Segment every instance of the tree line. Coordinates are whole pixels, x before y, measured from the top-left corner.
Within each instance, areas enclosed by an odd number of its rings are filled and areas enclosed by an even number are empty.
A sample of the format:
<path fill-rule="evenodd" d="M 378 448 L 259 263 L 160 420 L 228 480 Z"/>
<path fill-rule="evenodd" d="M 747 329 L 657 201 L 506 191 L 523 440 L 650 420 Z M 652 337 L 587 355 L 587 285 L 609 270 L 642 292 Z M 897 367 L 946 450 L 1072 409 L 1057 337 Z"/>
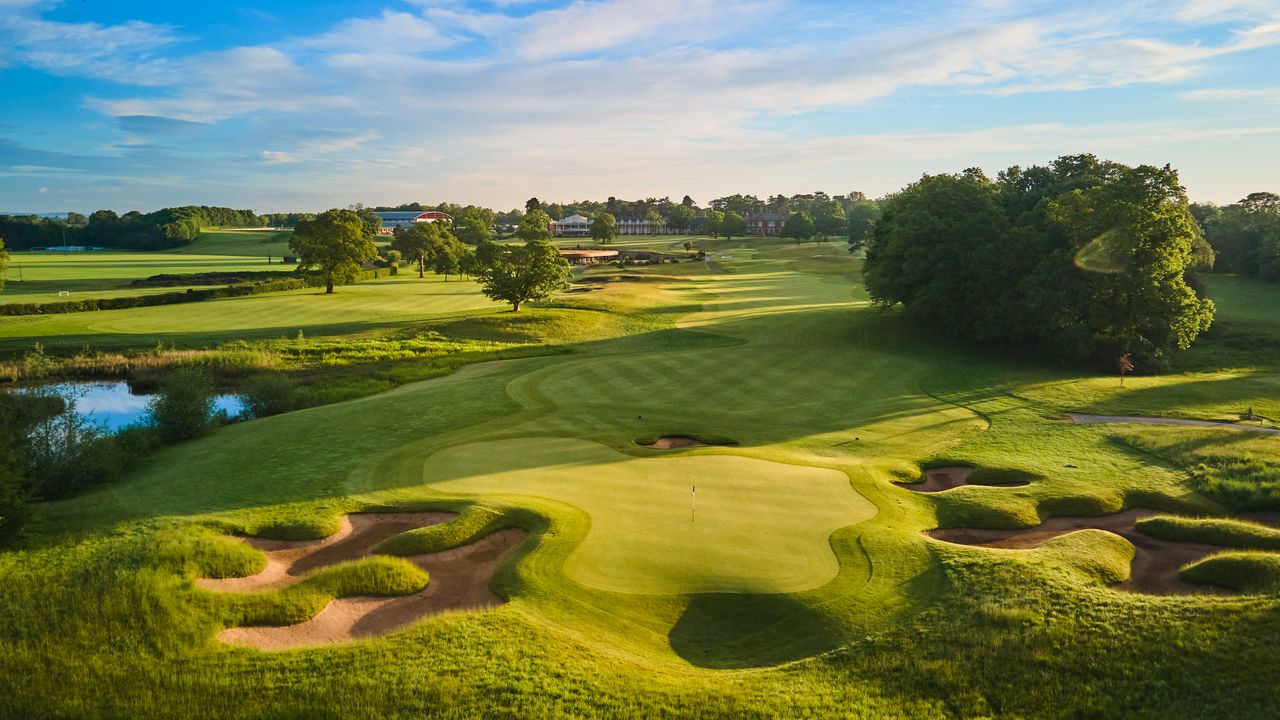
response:
<path fill-rule="evenodd" d="M 569 265 L 550 241 L 550 218 L 540 210 L 525 216 L 516 234 L 525 245 L 496 244 L 485 232 L 474 236 L 477 242 L 467 243 L 454 233 L 455 224 L 445 221 L 416 223 L 394 230 L 390 248 L 383 257 L 393 264 L 406 259 L 415 266 L 421 278 L 428 269 L 446 276 L 463 273 L 475 276 L 487 297 L 510 304 L 515 312 L 526 302 L 543 299 L 567 285 Z M 365 264 L 380 256 L 370 226 L 357 210 L 332 209 L 296 226 L 289 247 L 298 256 L 299 270 L 316 272 L 325 280 L 327 293 L 334 293 L 335 285 L 354 281 Z M 465 221 L 460 230 L 469 230 Z"/>
<path fill-rule="evenodd" d="M 1169 167 L 1127 166 L 1087 155 L 1063 156 L 1046 167 L 1011 167 L 992 180 L 975 168 L 958 174 L 928 175 L 888 199 L 870 234 L 863 278 L 873 300 L 884 308 L 901 304 L 909 315 L 952 336 L 1079 361 L 1114 363 L 1126 355 L 1141 370 L 1162 369 L 1175 351 L 1187 349 L 1211 324 L 1215 307 L 1188 282 L 1189 271 L 1213 263 L 1176 172 Z"/>
<path fill-rule="evenodd" d="M 1223 207 L 1210 204 L 1196 204 L 1191 206 L 1191 211 L 1201 225 L 1205 238 L 1215 254 L 1214 270 L 1280 282 L 1280 195 L 1268 192 L 1253 193 L 1236 203 Z"/>
<path fill-rule="evenodd" d="M 184 206 L 163 209 L 148 213 L 133 211 L 120 215 L 110 210 L 98 210 L 87 217 L 71 212 L 65 221 L 31 216 L 0 216 L 0 235 L 6 239 L 12 249 L 25 249 L 66 245 L 80 245 L 143 250 L 159 250 L 179 247 L 194 241 L 205 227 L 264 227 L 267 219 L 249 210 L 207 206 Z"/>

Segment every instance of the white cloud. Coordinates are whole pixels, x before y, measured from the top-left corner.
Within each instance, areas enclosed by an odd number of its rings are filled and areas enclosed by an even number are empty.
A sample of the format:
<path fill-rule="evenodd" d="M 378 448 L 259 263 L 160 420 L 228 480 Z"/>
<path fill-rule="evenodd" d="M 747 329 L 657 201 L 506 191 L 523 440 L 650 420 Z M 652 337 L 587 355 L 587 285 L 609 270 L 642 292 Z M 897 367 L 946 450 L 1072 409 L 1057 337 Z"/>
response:
<path fill-rule="evenodd" d="M 442 33 L 436 25 L 419 16 L 404 12 L 384 10 L 381 16 L 370 18 L 351 18 L 340 23 L 330 30 L 320 35 L 299 40 L 298 44 L 305 47 L 339 52 L 374 49 L 381 53 L 416 53 L 448 47 L 454 44 L 454 40 Z"/>
<path fill-rule="evenodd" d="M 264 150 L 261 154 L 263 160 L 270 164 L 292 164 L 301 162 L 301 158 L 289 153 L 281 151 L 276 151 Z"/>

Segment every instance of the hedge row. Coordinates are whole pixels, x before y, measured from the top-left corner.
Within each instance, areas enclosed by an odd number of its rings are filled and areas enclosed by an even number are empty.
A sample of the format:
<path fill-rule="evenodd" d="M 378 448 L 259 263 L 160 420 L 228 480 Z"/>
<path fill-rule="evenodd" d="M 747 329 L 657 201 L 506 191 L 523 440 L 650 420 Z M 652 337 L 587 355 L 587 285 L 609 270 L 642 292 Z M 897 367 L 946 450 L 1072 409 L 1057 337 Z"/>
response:
<path fill-rule="evenodd" d="M 20 303 L 0 305 L 0 316 L 13 316 L 70 313 L 133 308 L 198 302 L 323 286 L 325 281 L 317 275 L 301 275 L 294 278 L 203 289 L 189 289 L 185 291 L 113 298 L 97 298 L 46 303 Z M 360 280 L 388 277 L 393 273 L 386 267 L 361 272 Z"/>

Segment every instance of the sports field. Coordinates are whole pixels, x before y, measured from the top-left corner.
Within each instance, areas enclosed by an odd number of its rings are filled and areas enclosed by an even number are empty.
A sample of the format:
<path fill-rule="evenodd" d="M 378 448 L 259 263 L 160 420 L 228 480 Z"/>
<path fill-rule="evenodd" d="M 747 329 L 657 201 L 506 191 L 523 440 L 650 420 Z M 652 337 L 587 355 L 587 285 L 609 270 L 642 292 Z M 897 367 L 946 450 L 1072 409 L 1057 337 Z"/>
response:
<path fill-rule="evenodd" d="M 1096 516 L 1136 508 L 1187 516 L 1231 516 L 1229 476 L 1197 476 L 1198 463 L 1279 462 L 1274 443 L 1246 430 L 1071 424 L 1066 412 L 1220 418 L 1250 405 L 1276 418 L 1280 366 L 1237 340 L 1276 343 L 1268 313 L 1280 291 L 1214 277 L 1224 322 L 1238 334 L 1207 340 L 1177 373 L 1126 381 L 949 343 L 868 305 L 853 260 L 836 245 L 701 240 L 708 262 L 586 271 L 590 288 L 511 315 L 483 299 L 471 284 L 399 278 L 344 287 L 333 297 L 307 292 L 61 318 L 13 318 L 0 325 L 7 343 L 95 338 L 126 344 L 157 337 L 196 342 L 240 336 L 353 331 L 419 318 L 466 317 L 493 324 L 601 316 L 623 331 L 573 336 L 570 353 L 481 364 L 385 393 L 225 427 L 204 439 L 165 449 L 122 483 L 42 509 L 30 547 L 1 555 L 0 716 L 400 717 L 1178 717 L 1191 704 L 1234 717 L 1266 717 L 1274 705 L 1275 555 L 1258 547 L 1272 535 L 1232 525 L 1236 556 L 1199 573 L 1245 592 L 1165 595 L 1111 588 L 1136 573 L 1135 546 L 1119 534 L 1091 528 L 1015 549 L 976 547 L 927 537 L 934 528 L 1021 528 L 1052 517 Z M 336 596 L 417 593 L 424 579 L 416 567 L 382 556 L 317 572 L 292 587 L 239 594 L 197 588 L 195 577 L 249 575 L 261 568 L 261 554 L 221 533 L 322 536 L 338 532 L 347 512 L 460 511 L 455 521 L 398 536 L 387 552 L 428 558 L 512 526 L 530 533 L 492 577 L 501 607 L 428 616 L 373 639 L 269 652 L 219 642 L 224 628 L 304 623 Z M 976 466 L 971 484 L 934 494 L 903 487 L 932 465 Z M 664 450 L 643 446 L 662 435 L 724 442 Z M 15 680 L 38 665 L 40 678 Z"/>
<path fill-rule="evenodd" d="M 161 274 L 290 270 L 292 266 L 266 265 L 265 259 L 219 255 L 179 255 L 175 254 L 103 251 L 63 253 L 49 252 L 15 252 L 11 253 L 0 303 L 39 303 L 157 293 L 185 289 L 186 286 L 137 288 L 130 285 L 131 281 Z"/>

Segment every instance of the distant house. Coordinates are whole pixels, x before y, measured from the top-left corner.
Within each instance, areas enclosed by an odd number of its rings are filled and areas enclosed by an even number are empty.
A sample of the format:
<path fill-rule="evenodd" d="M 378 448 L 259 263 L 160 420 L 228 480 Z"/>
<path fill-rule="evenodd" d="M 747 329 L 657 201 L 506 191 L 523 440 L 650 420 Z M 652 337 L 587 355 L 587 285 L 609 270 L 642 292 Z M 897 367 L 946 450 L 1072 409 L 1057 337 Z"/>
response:
<path fill-rule="evenodd" d="M 557 237 L 585 237 L 590 235 L 590 219 L 577 213 L 557 221 L 552 221 L 552 232 Z"/>
<path fill-rule="evenodd" d="M 382 220 L 382 226 L 379 230 L 380 234 L 391 234 L 396 228 L 409 227 L 416 223 L 423 222 L 434 222 L 445 221 L 452 223 L 453 218 L 448 214 L 437 211 L 374 211 Z"/>
<path fill-rule="evenodd" d="M 667 230 L 665 223 L 661 221 L 656 222 L 652 222 L 648 220 L 635 220 L 626 219 L 617 221 L 617 227 L 619 235 L 652 235 L 665 234 Z"/>
<path fill-rule="evenodd" d="M 745 219 L 748 234 L 760 236 L 779 236 L 786 218 L 778 213 L 749 213 Z"/>

